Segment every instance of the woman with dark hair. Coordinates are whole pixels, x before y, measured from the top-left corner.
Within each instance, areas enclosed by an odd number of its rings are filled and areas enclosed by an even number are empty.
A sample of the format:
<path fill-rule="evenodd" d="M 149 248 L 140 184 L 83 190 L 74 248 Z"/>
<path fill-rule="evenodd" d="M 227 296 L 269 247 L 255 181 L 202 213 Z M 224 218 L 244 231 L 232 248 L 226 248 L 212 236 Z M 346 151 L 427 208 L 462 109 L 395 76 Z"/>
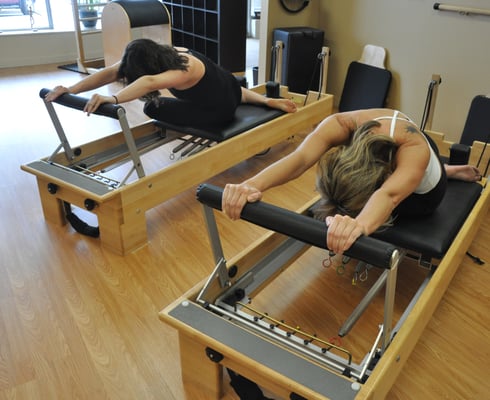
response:
<path fill-rule="evenodd" d="M 139 98 L 145 101 L 144 112 L 151 118 L 179 125 L 185 124 L 197 127 L 204 127 L 224 124 L 233 118 L 237 106 L 241 103 L 248 103 L 267 106 L 289 112 L 296 112 L 296 105 L 291 100 L 267 98 L 257 93 L 242 87 L 234 76 L 220 67 L 203 55 L 192 50 L 180 49 L 167 45 L 162 45 L 148 39 L 136 39 L 128 44 L 120 62 L 96 72 L 70 87 L 57 86 L 45 97 L 48 102 L 67 92 L 75 94 L 92 90 L 116 81 L 122 81 L 125 86 L 111 97 L 95 93 L 87 103 L 84 110 L 88 114 L 92 113 L 103 103 L 117 104 L 131 101 Z M 160 96 L 160 90 L 168 89 L 173 96 Z"/>
<path fill-rule="evenodd" d="M 442 165 L 435 144 L 406 116 L 398 111 L 386 109 L 370 109 L 335 114 L 328 117 L 311 132 L 296 150 L 251 178 L 239 184 L 226 184 L 223 195 L 222 209 L 232 219 L 238 219 L 244 205 L 261 199 L 263 191 L 296 178 L 318 162 L 316 187 L 322 198 L 315 212 L 317 218 L 324 219 L 328 227 L 327 247 L 334 252 L 340 254 L 349 248 L 359 236 L 371 234 L 383 225 L 388 224 L 398 215 L 423 216 L 434 211 L 444 196 L 447 178 L 468 181 L 481 180 L 481 174 L 476 168 L 468 165 Z"/>

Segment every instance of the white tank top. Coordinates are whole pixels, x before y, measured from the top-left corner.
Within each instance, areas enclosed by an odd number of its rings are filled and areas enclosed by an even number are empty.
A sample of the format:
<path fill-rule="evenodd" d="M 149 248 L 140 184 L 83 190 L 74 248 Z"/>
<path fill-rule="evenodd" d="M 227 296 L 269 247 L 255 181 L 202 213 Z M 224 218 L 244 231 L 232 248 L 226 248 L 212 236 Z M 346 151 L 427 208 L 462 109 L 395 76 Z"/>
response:
<path fill-rule="evenodd" d="M 441 177 L 442 171 L 440 162 L 438 157 L 430 145 L 424 133 L 423 135 L 429 148 L 430 152 L 430 158 L 422 180 L 419 185 L 414 192 L 418 194 L 424 194 L 432 190 L 438 183 Z M 398 117 L 399 111 L 396 110 L 392 116 L 387 116 L 375 118 L 376 121 L 381 120 L 387 119 L 391 119 L 390 132 L 390 138 L 391 136 L 393 139 L 395 127 L 398 120 L 409 121 L 407 122 L 415 123 L 407 117 Z"/>

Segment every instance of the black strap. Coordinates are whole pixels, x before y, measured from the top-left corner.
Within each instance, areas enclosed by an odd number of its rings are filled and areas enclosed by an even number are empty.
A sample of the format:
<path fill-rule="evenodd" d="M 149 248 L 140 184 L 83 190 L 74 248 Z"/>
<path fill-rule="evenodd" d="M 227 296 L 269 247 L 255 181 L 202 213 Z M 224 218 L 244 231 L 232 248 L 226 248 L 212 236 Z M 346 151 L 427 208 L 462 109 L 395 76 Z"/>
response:
<path fill-rule="evenodd" d="M 96 238 L 100 236 L 99 228 L 88 225 L 88 224 L 80 219 L 77 215 L 72 212 L 71 208 L 71 204 L 67 202 L 64 202 L 64 206 L 65 210 L 66 218 L 70 224 L 77 232 L 82 234 L 88 236 Z"/>
<path fill-rule="evenodd" d="M 241 400 L 274 400 L 264 396 L 262 391 L 256 383 L 236 373 L 232 369 L 227 369 L 228 374 L 230 378 L 230 384 L 237 394 Z"/>

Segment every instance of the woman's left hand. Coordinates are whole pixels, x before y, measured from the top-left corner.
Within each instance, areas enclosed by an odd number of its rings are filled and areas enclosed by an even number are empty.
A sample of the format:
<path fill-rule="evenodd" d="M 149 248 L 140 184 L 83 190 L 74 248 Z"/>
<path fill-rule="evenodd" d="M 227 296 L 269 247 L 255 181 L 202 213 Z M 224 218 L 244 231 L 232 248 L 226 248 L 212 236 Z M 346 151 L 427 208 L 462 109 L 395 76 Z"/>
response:
<path fill-rule="evenodd" d="M 329 250 L 337 254 L 341 254 L 345 251 L 349 249 L 356 240 L 358 238 L 364 234 L 364 230 L 363 226 L 359 224 L 357 220 L 348 216 L 343 215 L 327 216 L 326 219 L 326 224 L 328 228 L 327 237 L 327 246 Z"/>
<path fill-rule="evenodd" d="M 102 104 L 107 103 L 111 103 L 115 104 L 116 102 L 115 98 L 112 96 L 106 96 L 97 94 L 93 94 L 91 98 L 86 104 L 83 111 L 87 113 L 87 116 L 96 111 L 98 107 Z"/>

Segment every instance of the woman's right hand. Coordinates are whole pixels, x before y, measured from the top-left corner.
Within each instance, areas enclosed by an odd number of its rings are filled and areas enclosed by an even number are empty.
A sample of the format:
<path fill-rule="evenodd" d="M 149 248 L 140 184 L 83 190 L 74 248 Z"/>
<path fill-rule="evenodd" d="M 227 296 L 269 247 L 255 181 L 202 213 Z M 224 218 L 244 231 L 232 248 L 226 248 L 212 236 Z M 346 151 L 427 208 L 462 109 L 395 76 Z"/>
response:
<path fill-rule="evenodd" d="M 49 102 L 53 101 L 60 96 L 65 93 L 69 93 L 70 92 L 69 89 L 63 86 L 56 86 L 55 88 L 48 92 L 46 96 L 45 95 L 45 100 Z"/>
<path fill-rule="evenodd" d="M 255 202 L 261 200 L 262 194 L 259 190 L 245 183 L 239 184 L 226 184 L 223 192 L 222 201 L 222 210 L 230 219 L 235 220 L 239 219 L 242 210 L 247 202 Z"/>

